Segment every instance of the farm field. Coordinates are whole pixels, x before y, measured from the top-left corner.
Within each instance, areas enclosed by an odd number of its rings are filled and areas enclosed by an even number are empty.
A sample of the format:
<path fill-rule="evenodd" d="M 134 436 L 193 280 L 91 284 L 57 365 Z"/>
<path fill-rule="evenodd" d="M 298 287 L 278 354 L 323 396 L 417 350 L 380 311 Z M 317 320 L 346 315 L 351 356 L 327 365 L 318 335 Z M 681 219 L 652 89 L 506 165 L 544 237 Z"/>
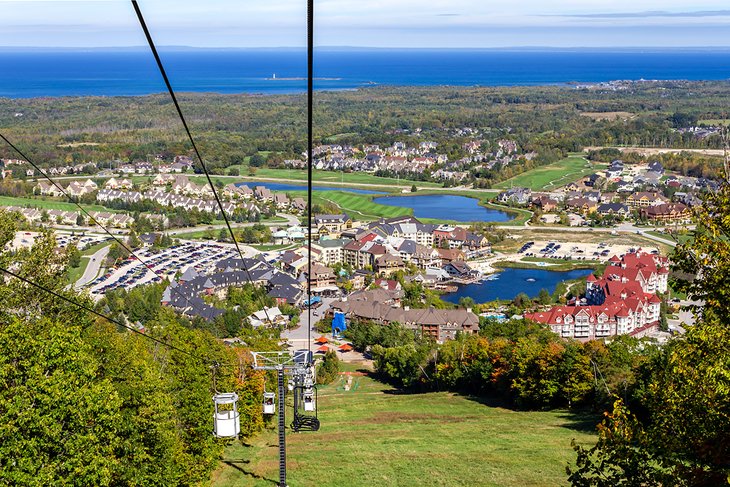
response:
<path fill-rule="evenodd" d="M 318 486 L 371 486 L 375 485 L 420 486 L 426 485 L 451 486 L 472 485 L 510 487 L 567 485 L 564 467 L 576 457 L 569 443 L 574 439 L 581 445 L 591 445 L 595 440 L 594 430 L 597 418 L 574 414 L 567 411 L 521 412 L 485 404 L 474 398 L 449 393 L 403 394 L 369 377 L 354 377 L 351 391 L 343 391 L 343 377 L 319 390 L 319 416 L 322 425 L 320 431 L 287 435 L 288 483 L 291 487 Z M 213 475 L 212 485 L 217 487 L 240 486 L 269 486 L 278 482 L 278 457 L 277 438 L 272 428 L 250 440 L 248 447 L 237 442 L 227 448 L 221 466 Z"/>
<path fill-rule="evenodd" d="M 497 184 L 493 187 L 505 189 L 512 187 L 525 187 L 535 190 L 553 190 L 579 179 L 596 171 L 597 167 L 581 156 L 569 156 L 557 162 L 531 170 Z"/>

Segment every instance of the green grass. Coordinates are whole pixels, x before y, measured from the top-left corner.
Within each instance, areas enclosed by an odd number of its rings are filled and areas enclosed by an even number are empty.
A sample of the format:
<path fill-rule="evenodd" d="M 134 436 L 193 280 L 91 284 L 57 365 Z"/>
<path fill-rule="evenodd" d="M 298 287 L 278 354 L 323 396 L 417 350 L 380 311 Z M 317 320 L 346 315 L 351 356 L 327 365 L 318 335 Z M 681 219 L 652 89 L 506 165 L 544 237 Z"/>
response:
<path fill-rule="evenodd" d="M 343 173 L 335 171 L 315 170 L 313 172 L 313 178 L 314 184 L 335 183 L 365 184 L 372 185 L 379 185 L 386 188 L 393 185 L 399 185 L 405 187 L 409 187 L 414 183 L 419 187 L 441 187 L 438 183 L 418 181 L 413 181 L 405 179 L 391 178 L 374 176 L 373 174 L 362 172 Z M 284 169 L 256 168 L 255 176 L 251 177 L 248 176 L 248 167 L 244 165 L 232 166 L 240 169 L 241 179 L 285 179 L 301 181 L 307 181 L 307 172 L 303 169 Z"/>
<path fill-rule="evenodd" d="M 604 265 L 595 260 L 573 260 L 553 259 L 534 257 L 524 257 L 518 261 L 505 261 L 497 262 L 493 265 L 496 267 L 508 268 L 539 269 L 555 271 L 568 271 L 578 269 L 595 269 Z M 549 265 L 544 266 L 536 265 L 539 263 L 545 263 Z"/>
<path fill-rule="evenodd" d="M 75 203 L 35 198 L 25 198 L 4 196 L 0 196 L 0 206 L 9 206 L 32 207 L 42 209 L 52 210 L 79 211 L 78 207 Z M 89 205 L 83 204 L 82 207 L 89 211 L 97 211 L 116 212 L 112 210 L 100 205 Z"/>
<path fill-rule="evenodd" d="M 700 120 L 699 119 L 698 124 L 712 125 L 716 126 L 723 125 L 730 125 L 730 120 L 724 119 L 703 119 L 705 120 Z"/>
<path fill-rule="evenodd" d="M 289 243 L 291 244 L 281 244 L 277 245 L 271 244 L 267 244 L 263 245 L 255 244 L 250 245 L 251 247 L 263 252 L 293 248 L 295 248 L 299 245 Z"/>
<path fill-rule="evenodd" d="M 683 244 L 694 239 L 694 236 L 692 232 L 683 233 L 679 233 L 671 235 L 669 234 L 651 230 L 652 231 L 645 231 L 644 233 L 658 237 L 666 240 L 675 241 L 680 244 Z"/>
<path fill-rule="evenodd" d="M 526 187 L 535 190 L 552 190 L 577 180 L 596 171 L 597 168 L 584 158 L 579 156 L 570 156 L 554 163 L 533 169 L 497 184 L 494 188 Z"/>
<path fill-rule="evenodd" d="M 319 417 L 322 426 L 318 432 L 287 434 L 288 483 L 291 487 L 318 486 L 448 486 L 469 485 L 511 487 L 567 485 L 564 467 L 576 457 L 569 443 L 574 439 L 581 445 L 592 445 L 596 439 L 592 432 L 598 419 L 562 411 L 521 412 L 483 404 L 477 399 L 449 393 L 403 394 L 368 377 L 355 377 L 351 391 L 344 392 L 342 378 L 319 390 Z M 213 485 L 217 487 L 238 486 L 269 486 L 278 481 L 278 454 L 276 434 L 270 429 L 250 440 L 250 445 L 244 446 L 237 442 L 227 448 L 221 466 L 213 475 Z"/>
<path fill-rule="evenodd" d="M 413 209 L 378 204 L 373 202 L 371 196 L 338 191 L 318 191 L 313 194 L 313 204 L 334 204 L 353 218 L 359 220 L 374 220 L 382 217 L 387 218 L 405 215 L 413 215 Z"/>
<path fill-rule="evenodd" d="M 75 283 L 84 273 L 90 262 L 90 256 L 105 246 L 110 245 L 110 242 L 100 242 L 81 251 L 81 259 L 80 266 L 76 268 L 70 267 L 68 268 L 67 277 L 67 282 L 71 284 Z"/>

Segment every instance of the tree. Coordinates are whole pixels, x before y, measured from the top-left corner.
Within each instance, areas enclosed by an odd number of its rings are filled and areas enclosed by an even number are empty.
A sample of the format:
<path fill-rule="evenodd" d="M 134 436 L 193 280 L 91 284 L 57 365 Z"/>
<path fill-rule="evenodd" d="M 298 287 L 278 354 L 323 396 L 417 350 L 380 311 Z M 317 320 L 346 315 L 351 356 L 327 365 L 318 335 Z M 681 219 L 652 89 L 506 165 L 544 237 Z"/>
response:
<path fill-rule="evenodd" d="M 128 247 L 133 250 L 139 248 L 142 244 L 142 243 L 138 236 L 136 232 L 132 229 L 130 232 L 126 242 Z"/>
<path fill-rule="evenodd" d="M 85 220 L 82 214 L 80 212 L 77 216 L 76 221 L 76 225 L 78 226 L 82 226 L 85 224 Z"/>
<path fill-rule="evenodd" d="M 552 299 L 552 297 L 549 292 L 545 288 L 541 288 L 537 298 L 538 302 L 542 305 L 546 305 L 551 303 Z"/>
<path fill-rule="evenodd" d="M 317 372 L 317 384 L 328 384 L 335 380 L 339 372 L 340 364 L 335 351 L 331 350 L 325 353 L 325 355 L 322 363 Z"/>
<path fill-rule="evenodd" d="M 67 250 L 68 258 L 68 263 L 70 267 L 77 268 L 81 265 L 81 253 L 75 245 L 69 245 Z"/>
<path fill-rule="evenodd" d="M 217 240 L 220 242 L 225 242 L 229 240 L 229 234 L 227 229 L 225 228 L 221 228 L 219 232 Z"/>
<path fill-rule="evenodd" d="M 252 167 L 262 167 L 266 162 L 266 158 L 259 153 L 257 152 L 250 157 L 249 162 L 249 166 Z"/>
<path fill-rule="evenodd" d="M 415 184 L 414 183 L 411 187 L 410 191 L 413 193 L 417 192 L 417 188 Z"/>
<path fill-rule="evenodd" d="M 676 288 L 687 293 L 690 298 L 705 300 L 704 308 L 697 309 L 699 319 L 694 326 L 688 326 L 684 338 L 673 340 L 656 352 L 642 368 L 642 373 L 633 391 L 636 413 L 632 413 L 621 400 L 616 403 L 613 414 L 608 416 L 601 430 L 598 444 L 590 450 L 575 446 L 578 456 L 576 469 L 568 469 L 570 482 L 577 486 L 642 485 L 725 485 L 730 477 L 730 420 L 730 346 L 730 322 L 728 316 L 730 289 L 730 243 L 727 238 L 730 227 L 730 189 L 724 184 L 717 192 L 708 196 L 704 207 L 698 210 L 699 222 L 694 241 L 678 245 L 672 257 Z"/>

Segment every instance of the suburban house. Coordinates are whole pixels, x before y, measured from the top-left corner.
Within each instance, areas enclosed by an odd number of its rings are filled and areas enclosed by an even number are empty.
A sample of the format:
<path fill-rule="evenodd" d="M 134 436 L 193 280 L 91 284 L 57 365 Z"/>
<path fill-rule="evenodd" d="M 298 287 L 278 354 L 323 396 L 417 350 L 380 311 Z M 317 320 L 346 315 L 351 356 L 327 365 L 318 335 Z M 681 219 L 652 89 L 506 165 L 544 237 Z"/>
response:
<path fill-rule="evenodd" d="M 57 196 L 61 196 L 63 194 L 61 190 L 54 184 L 43 181 L 40 181 L 34 188 L 35 192 L 41 195 Z"/>
<path fill-rule="evenodd" d="M 509 203 L 519 205 L 525 205 L 530 202 L 531 194 L 531 189 L 527 188 L 517 187 L 516 188 L 512 188 L 501 193 L 497 197 L 497 201 L 501 203 Z"/>
<path fill-rule="evenodd" d="M 625 205 L 621 203 L 604 203 L 599 205 L 596 211 L 599 215 L 604 216 L 616 216 L 624 218 L 629 214 L 629 208 Z"/>
<path fill-rule="evenodd" d="M 343 230 L 352 228 L 352 219 L 346 214 L 320 214 L 314 216 L 314 225 L 319 231 L 320 235 L 325 234 L 340 234 Z"/>

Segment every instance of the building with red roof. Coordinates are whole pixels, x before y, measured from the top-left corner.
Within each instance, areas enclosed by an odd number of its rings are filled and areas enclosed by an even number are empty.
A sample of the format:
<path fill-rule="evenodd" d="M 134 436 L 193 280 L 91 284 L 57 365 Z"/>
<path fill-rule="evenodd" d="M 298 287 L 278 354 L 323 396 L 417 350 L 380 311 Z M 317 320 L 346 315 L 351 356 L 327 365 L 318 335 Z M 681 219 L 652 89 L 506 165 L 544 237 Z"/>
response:
<path fill-rule="evenodd" d="M 602 277 L 598 278 L 592 274 L 586 279 L 586 298 L 577 304 L 554 307 L 547 311 L 525 314 L 525 318 L 550 326 L 551 330 L 565 338 L 573 338 L 581 341 L 604 338 L 621 334 L 642 335 L 657 328 L 660 318 L 661 298 L 655 293 L 667 291 L 668 261 L 664 256 L 639 252 L 626 254 L 620 258 L 615 256 L 610 259 Z"/>

